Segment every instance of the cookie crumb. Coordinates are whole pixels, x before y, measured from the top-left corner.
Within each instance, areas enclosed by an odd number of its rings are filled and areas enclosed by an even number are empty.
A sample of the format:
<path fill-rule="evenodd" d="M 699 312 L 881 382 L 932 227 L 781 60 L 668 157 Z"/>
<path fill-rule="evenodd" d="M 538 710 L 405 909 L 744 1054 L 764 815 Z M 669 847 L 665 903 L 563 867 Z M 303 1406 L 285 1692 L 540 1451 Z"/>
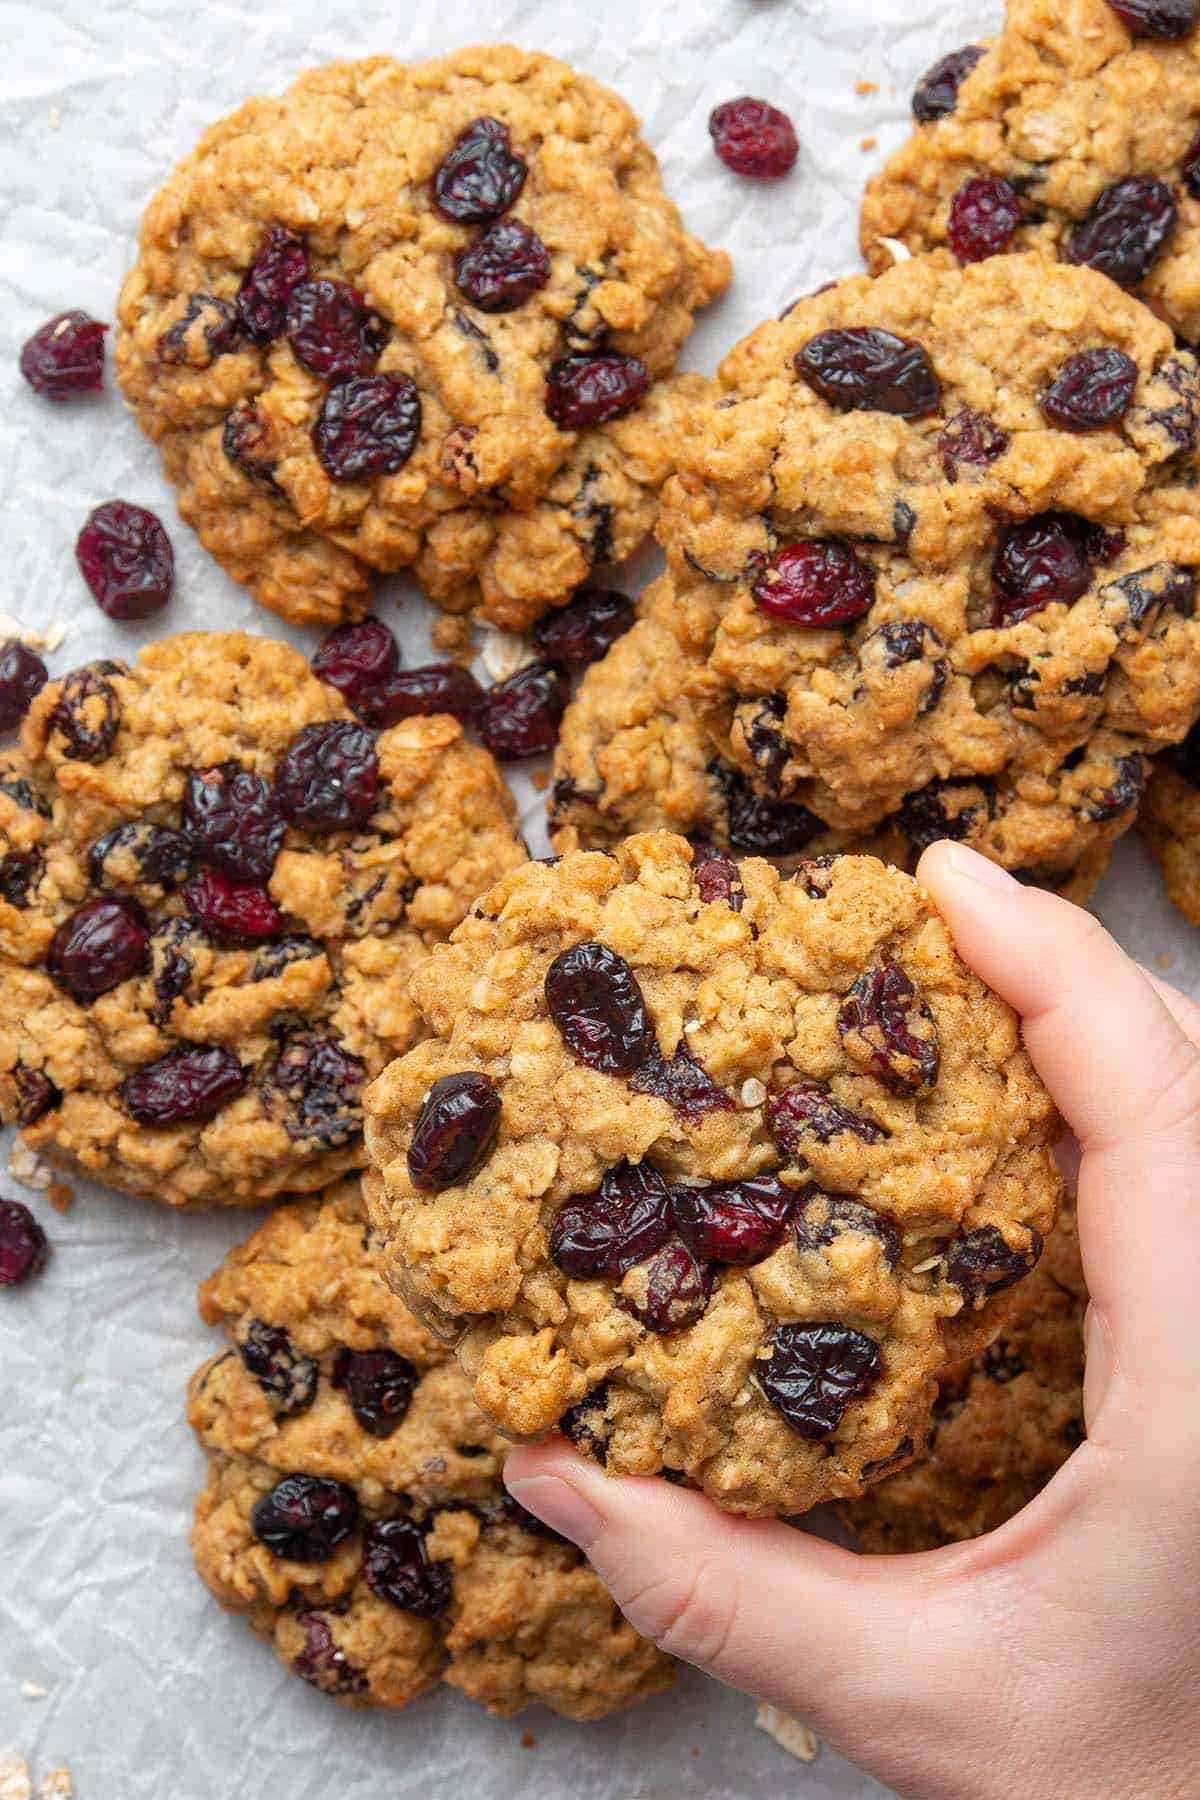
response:
<path fill-rule="evenodd" d="M 859 143 L 860 150 L 867 152 L 875 149 L 878 144 L 878 140 L 877 136 L 870 134 L 860 138 Z"/>
<path fill-rule="evenodd" d="M 48 1191 L 52 1184 L 52 1176 L 48 1167 L 18 1139 L 13 1145 L 10 1155 L 7 1172 L 12 1179 L 29 1191 L 42 1192 Z M 4 1796 L 0 1793 L 0 1800 L 4 1800 Z"/>
<path fill-rule="evenodd" d="M 0 1800 L 32 1800 L 33 1790 L 26 1761 L 12 1749 L 0 1750 Z"/>
<path fill-rule="evenodd" d="M 47 1698 L 49 1690 L 44 1687 L 31 1681 L 25 1681 L 22 1685 L 22 1694 L 25 1699 L 35 1701 Z"/>
<path fill-rule="evenodd" d="M 536 1749 L 538 1740 L 535 1734 L 529 1731 L 525 1731 L 521 1734 L 520 1743 L 522 1749 L 531 1750 Z"/>
<path fill-rule="evenodd" d="M 56 106 L 49 107 L 47 117 L 49 126 L 51 130 L 58 130 L 62 122 L 62 113 L 60 108 Z"/>
<path fill-rule="evenodd" d="M 537 792 L 544 792 L 550 784 L 551 770 L 544 768 L 533 771 L 530 776 L 531 784 Z"/>
<path fill-rule="evenodd" d="M 761 1703 L 758 1708 L 755 1721 L 756 1726 L 773 1738 L 779 1746 L 802 1762 L 813 1763 L 820 1753 L 820 1741 L 815 1732 L 804 1723 L 772 1705 Z"/>
<path fill-rule="evenodd" d="M 879 84 L 872 79 L 862 78 L 855 83 L 854 93 L 862 96 L 871 95 L 879 92 Z"/>
<path fill-rule="evenodd" d="M 439 616 L 431 625 L 430 634 L 434 646 L 455 661 L 467 665 L 473 660 L 474 650 L 470 618 L 460 615 Z"/>
<path fill-rule="evenodd" d="M 47 1190 L 47 1197 L 54 1210 L 61 1214 L 68 1212 L 76 1200 L 74 1190 L 67 1184 L 60 1182 L 52 1181 Z"/>
<path fill-rule="evenodd" d="M 1164 971 L 1172 969 L 1175 965 L 1176 959 L 1174 954 L 1170 952 L 1159 952 L 1155 958 L 1156 967 Z"/>

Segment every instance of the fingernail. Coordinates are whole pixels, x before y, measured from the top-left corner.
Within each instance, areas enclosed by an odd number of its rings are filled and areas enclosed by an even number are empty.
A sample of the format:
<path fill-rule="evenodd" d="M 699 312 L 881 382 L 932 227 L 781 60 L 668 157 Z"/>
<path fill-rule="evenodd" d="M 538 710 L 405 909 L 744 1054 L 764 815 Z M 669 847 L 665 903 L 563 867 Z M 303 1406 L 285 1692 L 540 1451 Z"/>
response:
<path fill-rule="evenodd" d="M 586 1552 L 595 1541 L 604 1525 L 602 1515 L 574 1489 L 556 1476 L 537 1476 L 505 1483 L 512 1497 L 545 1524 L 563 1535 Z"/>
<path fill-rule="evenodd" d="M 1022 891 L 1022 884 L 1008 871 L 965 845 L 952 843 L 947 854 L 954 873 L 988 888 L 1010 892 L 1014 890 Z"/>

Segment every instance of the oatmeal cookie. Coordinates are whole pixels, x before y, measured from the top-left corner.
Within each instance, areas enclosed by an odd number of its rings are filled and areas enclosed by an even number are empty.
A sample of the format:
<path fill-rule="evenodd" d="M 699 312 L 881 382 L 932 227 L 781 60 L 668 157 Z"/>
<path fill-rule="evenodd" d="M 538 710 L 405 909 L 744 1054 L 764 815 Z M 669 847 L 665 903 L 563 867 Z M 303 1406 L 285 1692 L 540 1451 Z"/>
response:
<path fill-rule="evenodd" d="M 71 1170 L 173 1205 L 259 1203 L 277 1193 L 310 1191 L 363 1164 L 361 1093 L 365 1083 L 417 1038 L 420 1022 L 406 990 L 413 967 L 460 922 L 473 898 L 525 857 L 513 802 L 492 759 L 446 717 L 410 719 L 375 737 L 289 646 L 242 634 L 188 634 L 149 645 L 132 665 L 96 662 L 44 687 L 28 711 L 19 748 L 0 752 L 0 1114 L 36 1152 Z"/>
<path fill-rule="evenodd" d="M 1148 310 L 1097 274 L 1025 256 L 999 257 L 962 269 L 944 251 L 904 263 L 875 281 L 856 276 L 797 304 L 779 321 L 758 327 L 722 363 L 722 400 L 697 410 L 659 521 L 676 589 L 674 630 L 693 669 L 688 690 L 717 751 L 769 798 L 801 803 L 836 830 L 866 831 L 891 818 L 918 850 L 941 835 L 961 838 L 1030 879 L 1060 886 L 1133 822 L 1150 753 L 1184 737 L 1200 710 L 1200 627 L 1195 608 L 1200 522 L 1194 463 L 1200 384 L 1196 360 Z"/>
<path fill-rule="evenodd" d="M 183 514 L 215 557 L 265 605 L 295 622 L 333 622 L 365 611 L 372 572 L 410 569 L 433 601 L 518 630 L 568 597 L 595 565 L 623 558 L 648 534 L 689 400 L 705 386 L 699 377 L 668 378 L 696 313 L 728 285 L 730 262 L 686 233 L 628 107 L 608 90 L 548 56 L 492 45 L 407 67 L 383 56 L 306 72 L 281 99 L 256 98 L 209 130 L 147 208 L 139 257 L 120 294 L 116 373 L 144 431 L 158 443 Z"/>
<path fill-rule="evenodd" d="M 918 128 L 867 186 L 861 217 L 862 248 L 873 273 L 891 265 L 896 241 L 915 253 L 949 245 L 965 263 L 1011 248 L 1093 267 L 1136 292 L 1189 343 L 1200 336 L 1200 32 L 1166 37 L 1133 34 L 1107 0 L 1010 0 L 1001 35 L 949 58 L 919 84 L 914 99 Z"/>
<path fill-rule="evenodd" d="M 673 1665 L 629 1626 L 578 1551 L 527 1514 L 500 1485 L 504 1445 L 473 1404 L 467 1379 L 373 1271 L 359 1181 L 347 1180 L 319 1199 L 279 1208 L 200 1289 L 201 1314 L 232 1342 L 193 1377 L 188 1417 L 210 1462 L 191 1537 L 198 1573 L 224 1606 L 242 1613 L 293 1672 L 351 1706 L 401 1707 L 446 1680 L 497 1714 L 514 1714 L 535 1700 L 575 1719 L 595 1719 L 669 1686 Z"/>
<path fill-rule="evenodd" d="M 906 1554 L 980 1536 L 999 1527 L 1033 1499 L 1083 1439 L 1083 1321 L 1088 1299 L 1080 1259 L 1074 1204 L 1067 1206 L 1037 1271 L 1015 1291 L 1011 1310 L 998 1340 L 983 1353 L 942 1376 L 926 1458 L 881 1483 L 861 1499 L 839 1504 L 838 1513 L 868 1552 Z"/>
<path fill-rule="evenodd" d="M 1184 742 L 1156 760 L 1139 818 L 1140 829 L 1161 868 L 1170 900 L 1192 925 L 1200 926 L 1200 727 L 1196 727 Z"/>
<path fill-rule="evenodd" d="M 367 1090 L 367 1148 L 384 1181 L 370 1199 L 384 1275 L 433 1329 L 455 1341 L 482 1410 L 515 1439 L 559 1427 L 616 1473 L 674 1471 L 735 1512 L 793 1514 L 833 1495 L 850 1495 L 923 1436 L 940 1368 L 988 1340 L 992 1297 L 1033 1268 L 1057 1209 L 1053 1108 L 1021 1048 L 1015 1015 L 965 970 L 919 885 L 874 859 L 848 856 L 806 863 L 788 880 L 764 860 L 694 859 L 686 840 L 660 832 L 520 870 L 500 883 L 414 978 L 412 992 L 433 1033 Z"/>

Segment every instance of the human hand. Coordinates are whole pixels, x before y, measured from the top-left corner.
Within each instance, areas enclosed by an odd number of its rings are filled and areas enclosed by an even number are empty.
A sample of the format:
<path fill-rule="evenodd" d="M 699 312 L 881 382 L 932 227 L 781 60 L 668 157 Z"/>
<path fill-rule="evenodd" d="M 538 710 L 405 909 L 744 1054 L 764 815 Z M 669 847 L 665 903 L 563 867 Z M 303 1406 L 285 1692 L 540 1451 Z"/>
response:
<path fill-rule="evenodd" d="M 1022 1014 L 1027 1049 L 1080 1145 L 1079 1233 L 1090 1298 L 1084 1407 L 1088 1438 L 1033 1504 L 990 1537 L 913 1557 L 860 1557 L 773 1521 L 740 1520 L 662 1479 L 610 1479 L 558 1438 L 513 1451 L 505 1482 L 521 1504 L 581 1546 L 633 1625 L 667 1651 L 810 1722 L 849 1757 L 913 1800 L 1186 1800 L 1200 1792 L 1200 1339 L 1197 1321 L 1200 1235 L 1200 1007 L 1139 969 L 1091 917 L 1053 895 L 1026 887 L 963 846 L 937 844 L 918 869 L 967 963 Z"/>

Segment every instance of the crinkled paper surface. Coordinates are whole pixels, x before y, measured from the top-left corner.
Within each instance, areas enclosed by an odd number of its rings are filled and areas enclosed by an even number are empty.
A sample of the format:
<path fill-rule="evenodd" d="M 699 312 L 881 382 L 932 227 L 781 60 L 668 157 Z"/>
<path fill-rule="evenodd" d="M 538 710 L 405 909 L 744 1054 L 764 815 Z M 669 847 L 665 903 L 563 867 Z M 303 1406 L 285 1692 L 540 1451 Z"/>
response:
<path fill-rule="evenodd" d="M 690 0 L 686 6 L 614 0 L 443 0 L 421 7 L 367 0 L 0 0 L 3 167 L 0 237 L 0 485 L 4 562 L 0 609 L 39 629 L 61 621 L 67 637 L 49 661 L 56 672 L 99 653 L 125 653 L 153 630 L 236 627 L 285 634 L 200 553 L 111 384 L 102 402 L 54 408 L 33 398 L 15 373 L 18 345 L 49 314 L 77 305 L 109 319 L 146 198 L 203 127 L 255 91 L 276 91 L 313 62 L 383 51 L 411 60 L 477 41 L 509 39 L 564 56 L 621 90 L 637 109 L 691 228 L 734 254 L 735 287 L 698 329 L 686 360 L 706 371 L 747 328 L 830 277 L 859 267 L 854 219 L 861 182 L 905 132 L 911 83 L 934 56 L 990 28 L 995 7 L 940 0 Z M 30 1195 L 56 1251 L 40 1283 L 0 1297 L 0 1744 L 22 1752 L 37 1775 L 70 1764 L 79 1800 L 405 1800 L 691 1800 L 796 1795 L 857 1800 L 883 1793 L 825 1749 L 812 1766 L 795 1761 L 754 1725 L 754 1704 L 690 1672 L 675 1695 L 600 1726 L 572 1727 L 535 1708 L 517 1723 L 493 1720 L 450 1691 L 394 1716 L 349 1715 L 293 1679 L 198 1587 L 186 1537 L 200 1463 L 182 1416 L 186 1377 L 212 1346 L 195 1313 L 194 1287 L 249 1225 L 245 1217 L 180 1217 L 84 1188 L 65 1219 Z M 88 599 L 73 563 L 72 540 L 91 505 L 116 495 L 158 508 L 172 532 L 180 571 L 175 601 L 153 627 L 109 628 Z M 1102 890 L 1101 912 L 1131 950 L 1200 992 L 1196 941 L 1165 903 L 1141 846 L 1129 844 Z M 765 96 L 791 112 L 804 145 L 796 172 L 782 184 L 749 184 L 724 171 L 711 152 L 705 124 L 712 105 L 743 92 Z M 424 604 L 399 581 L 380 600 L 413 662 L 428 655 Z M 536 850 L 542 804 L 522 780 Z"/>

